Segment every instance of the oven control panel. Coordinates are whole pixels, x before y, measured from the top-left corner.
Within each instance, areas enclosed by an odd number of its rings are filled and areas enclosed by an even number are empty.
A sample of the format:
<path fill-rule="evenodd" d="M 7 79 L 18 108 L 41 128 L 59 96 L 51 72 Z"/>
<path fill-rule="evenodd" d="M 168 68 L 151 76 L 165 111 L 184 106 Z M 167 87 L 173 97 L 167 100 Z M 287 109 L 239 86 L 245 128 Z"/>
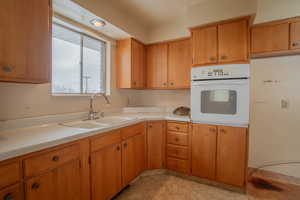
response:
<path fill-rule="evenodd" d="M 216 66 L 198 67 L 194 67 L 192 70 L 192 80 L 221 79 L 241 78 L 246 78 L 250 77 L 250 65 L 248 64 L 232 64 L 230 65 L 220 65 Z"/>

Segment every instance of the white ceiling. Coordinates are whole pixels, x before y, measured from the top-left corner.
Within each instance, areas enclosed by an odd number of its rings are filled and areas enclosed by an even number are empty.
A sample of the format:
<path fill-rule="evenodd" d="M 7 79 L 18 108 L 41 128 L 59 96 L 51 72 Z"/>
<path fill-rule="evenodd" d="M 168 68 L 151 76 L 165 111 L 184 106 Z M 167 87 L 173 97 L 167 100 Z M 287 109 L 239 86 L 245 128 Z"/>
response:
<path fill-rule="evenodd" d="M 104 34 L 105 35 L 115 39 L 119 39 L 131 37 L 129 34 L 117 27 L 110 23 L 106 21 L 106 25 L 103 27 L 98 28 L 92 25 L 91 26 L 90 20 L 97 18 L 98 19 L 102 19 L 89 11 L 83 8 L 77 4 L 69 0 L 53 0 L 53 7 L 54 11 L 73 20 L 74 20 L 91 28 Z"/>
<path fill-rule="evenodd" d="M 209 0 L 110 0 L 109 4 L 110 3 L 114 4 L 114 6 L 128 13 L 136 18 L 140 19 L 144 23 L 150 28 L 161 25 L 175 22 L 182 19 L 185 15 L 186 10 L 187 6 L 204 2 Z"/>

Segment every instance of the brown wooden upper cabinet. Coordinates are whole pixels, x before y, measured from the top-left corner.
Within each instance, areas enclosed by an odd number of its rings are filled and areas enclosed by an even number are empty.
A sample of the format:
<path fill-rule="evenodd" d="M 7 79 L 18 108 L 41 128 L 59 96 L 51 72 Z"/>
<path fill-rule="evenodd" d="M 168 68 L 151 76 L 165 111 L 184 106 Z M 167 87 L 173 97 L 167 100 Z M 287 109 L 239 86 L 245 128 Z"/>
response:
<path fill-rule="evenodd" d="M 189 39 L 183 39 L 185 40 L 180 40 L 172 42 L 169 43 L 168 56 L 168 88 L 178 88 L 176 89 L 185 88 L 189 88 L 190 86 L 190 75 L 192 62 L 191 51 L 191 43 L 190 45 L 191 40 Z"/>
<path fill-rule="evenodd" d="M 134 39 L 131 38 L 117 41 L 117 53 L 116 57 L 117 75 L 117 88 L 126 88 L 141 89 L 145 88 L 145 61 L 145 46 L 141 43 Z"/>
<path fill-rule="evenodd" d="M 147 88 L 154 89 L 160 89 L 167 88 L 168 84 L 167 76 L 168 60 L 168 44 L 164 43 L 160 44 L 156 44 L 146 46 L 146 52 L 147 80 Z"/>
<path fill-rule="evenodd" d="M 280 56 L 296 54 L 300 53 L 299 48 L 300 50 L 300 17 L 291 18 L 275 21 L 258 24 L 253 25 L 251 29 L 251 53 L 252 57 L 261 57 Z"/>
<path fill-rule="evenodd" d="M 251 38 L 252 36 L 251 45 L 251 52 L 252 54 L 269 52 L 276 51 L 288 50 L 289 48 L 289 25 L 288 23 L 284 23 L 282 24 L 278 24 L 262 25 L 254 26 L 251 31 Z"/>
<path fill-rule="evenodd" d="M 300 21 L 292 23 L 291 22 L 290 35 L 291 40 L 290 43 L 290 49 L 300 49 Z"/>
<path fill-rule="evenodd" d="M 0 51 L 0 81 L 26 83 L 44 83 L 50 81 L 51 51 L 51 36 L 52 14 L 52 4 L 51 0 L 33 0 L 29 1 L 21 0 L 11 0 L 7 1 L 1 1 L 0 12 L 0 42 L 1 46 Z"/>
<path fill-rule="evenodd" d="M 217 64 L 242 63 L 249 62 L 249 23 L 250 17 L 241 18 L 233 20 L 229 20 L 201 27 L 191 28 L 192 36 L 192 50 L 193 66 L 199 66 Z"/>
<path fill-rule="evenodd" d="M 146 47 L 147 65 L 147 89 L 181 89 L 190 87 L 190 78 L 191 62 L 191 58 L 190 39 L 183 39 L 175 41 L 149 45 Z"/>

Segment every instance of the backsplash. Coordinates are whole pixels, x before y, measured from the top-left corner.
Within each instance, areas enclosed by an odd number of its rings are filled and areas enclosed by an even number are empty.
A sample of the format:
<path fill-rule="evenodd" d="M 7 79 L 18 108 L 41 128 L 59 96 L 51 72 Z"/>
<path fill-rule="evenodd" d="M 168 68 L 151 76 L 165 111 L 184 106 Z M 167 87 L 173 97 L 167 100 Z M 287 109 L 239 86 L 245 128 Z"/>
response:
<path fill-rule="evenodd" d="M 190 90 L 135 90 L 131 92 L 129 96 L 129 106 L 158 106 L 169 107 L 186 106 L 190 107 Z"/>

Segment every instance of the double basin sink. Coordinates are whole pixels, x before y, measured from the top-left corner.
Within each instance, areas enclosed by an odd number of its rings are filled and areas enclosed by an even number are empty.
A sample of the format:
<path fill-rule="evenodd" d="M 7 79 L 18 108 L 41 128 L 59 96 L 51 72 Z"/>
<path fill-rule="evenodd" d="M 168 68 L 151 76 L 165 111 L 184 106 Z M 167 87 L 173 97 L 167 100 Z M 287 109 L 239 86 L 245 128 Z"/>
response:
<path fill-rule="evenodd" d="M 84 120 L 76 121 L 72 122 L 62 123 L 60 125 L 69 127 L 87 129 L 96 129 L 103 128 L 114 125 L 119 124 L 125 123 L 129 121 L 135 120 L 138 118 L 132 117 L 113 116 L 109 116 L 111 117 L 106 117 L 100 118 L 96 120 Z"/>

